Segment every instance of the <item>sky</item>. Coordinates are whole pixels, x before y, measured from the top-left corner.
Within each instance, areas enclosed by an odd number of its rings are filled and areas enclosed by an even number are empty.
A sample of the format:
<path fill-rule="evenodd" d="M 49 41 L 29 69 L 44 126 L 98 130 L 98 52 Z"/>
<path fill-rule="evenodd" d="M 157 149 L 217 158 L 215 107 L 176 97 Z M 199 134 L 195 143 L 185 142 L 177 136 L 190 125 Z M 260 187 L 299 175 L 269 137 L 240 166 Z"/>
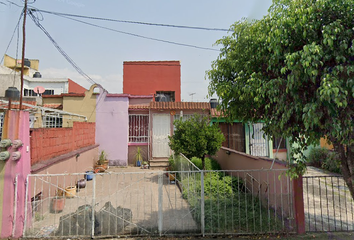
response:
<path fill-rule="evenodd" d="M 138 37 L 92 26 L 48 13 L 43 13 L 37 16 L 40 23 L 58 44 L 79 67 L 96 82 L 100 84 L 111 93 L 122 93 L 123 75 L 123 61 L 152 61 L 177 60 L 181 62 L 181 83 L 182 101 L 209 101 L 208 92 L 208 81 L 205 77 L 206 71 L 211 69 L 212 62 L 218 58 L 220 48 L 214 42 L 231 33 L 224 31 L 201 30 L 144 25 L 77 18 L 82 21 L 123 32 L 166 41 L 213 49 L 209 50 L 183 46 Z M 120 20 L 164 24 L 227 29 L 234 23 L 244 18 L 259 19 L 266 14 L 272 0 L 181 0 L 177 1 L 167 0 L 106 0 L 102 1 L 88 0 L 29 0 L 29 8 L 35 8 L 48 11 Z M 79 74 L 56 49 L 48 38 L 34 23 L 31 18 L 27 17 L 26 26 L 26 48 L 25 57 L 31 59 L 39 59 L 39 70 L 43 78 L 69 78 L 86 88 L 92 84 Z M 21 22 L 19 40 L 16 32 L 14 38 L 10 41 L 23 8 L 15 5 L 23 6 L 23 0 L 0 0 L 0 60 L 5 53 L 11 56 L 21 58 L 22 22 Z"/>

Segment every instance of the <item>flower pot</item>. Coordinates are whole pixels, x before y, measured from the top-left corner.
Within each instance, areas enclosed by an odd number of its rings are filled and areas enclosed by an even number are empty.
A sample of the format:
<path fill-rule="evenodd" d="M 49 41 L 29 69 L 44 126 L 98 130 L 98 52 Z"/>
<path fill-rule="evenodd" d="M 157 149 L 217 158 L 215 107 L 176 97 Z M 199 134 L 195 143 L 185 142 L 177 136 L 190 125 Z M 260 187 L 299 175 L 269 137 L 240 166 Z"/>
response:
<path fill-rule="evenodd" d="M 139 160 L 136 162 L 136 166 L 139 167 L 141 166 L 141 161 Z"/>
<path fill-rule="evenodd" d="M 105 172 L 106 169 L 107 171 L 108 165 L 109 164 L 101 164 L 103 165 L 99 164 L 95 164 L 94 169 L 95 173 L 101 172 Z"/>
<path fill-rule="evenodd" d="M 65 198 L 61 197 L 55 197 L 52 199 L 51 206 L 51 212 L 56 213 L 62 212 L 64 208 L 65 204 Z"/>
<path fill-rule="evenodd" d="M 79 180 L 78 180 L 76 185 L 78 189 L 81 189 L 86 187 L 86 179 L 81 179 Z"/>
<path fill-rule="evenodd" d="M 92 180 L 94 176 L 94 172 L 92 171 L 86 171 L 85 178 L 87 181 L 91 181 Z"/>
<path fill-rule="evenodd" d="M 65 196 L 68 198 L 72 198 L 76 196 L 76 186 L 69 186 L 65 188 Z"/>
<path fill-rule="evenodd" d="M 169 173 L 169 180 L 171 181 L 175 181 L 176 177 L 176 173 Z"/>

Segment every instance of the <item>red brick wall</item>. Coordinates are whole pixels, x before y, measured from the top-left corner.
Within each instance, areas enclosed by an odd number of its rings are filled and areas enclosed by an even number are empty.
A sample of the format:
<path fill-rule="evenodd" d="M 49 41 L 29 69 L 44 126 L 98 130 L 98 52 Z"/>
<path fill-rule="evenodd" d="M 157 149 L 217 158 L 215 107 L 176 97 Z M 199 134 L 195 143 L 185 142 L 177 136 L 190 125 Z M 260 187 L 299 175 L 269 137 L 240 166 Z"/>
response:
<path fill-rule="evenodd" d="M 87 146 L 95 145 L 95 123 L 79 122 L 74 122 L 73 127 L 71 128 L 42 128 L 32 129 L 31 132 L 30 147 L 31 145 L 31 166 L 39 162 L 47 160 L 70 152 Z"/>
<path fill-rule="evenodd" d="M 181 66 L 179 61 L 143 61 L 141 62 L 124 62 L 123 67 L 123 93 L 127 94 L 138 95 L 151 95 L 156 93 L 156 91 L 175 91 L 175 101 L 180 103 L 181 99 L 181 79 L 180 70 Z"/>

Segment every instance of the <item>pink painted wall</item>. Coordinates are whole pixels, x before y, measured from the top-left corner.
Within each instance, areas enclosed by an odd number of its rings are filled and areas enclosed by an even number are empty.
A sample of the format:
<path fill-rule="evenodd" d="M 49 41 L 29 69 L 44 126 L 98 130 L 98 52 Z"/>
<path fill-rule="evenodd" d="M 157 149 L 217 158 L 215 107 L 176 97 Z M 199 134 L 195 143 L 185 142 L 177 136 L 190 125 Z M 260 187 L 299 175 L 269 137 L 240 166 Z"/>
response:
<path fill-rule="evenodd" d="M 128 162 L 128 145 L 129 123 L 128 112 L 129 102 L 128 95 L 122 94 L 107 94 L 107 92 L 100 90 L 102 92 L 97 96 L 96 109 L 96 143 L 100 144 L 99 151 L 104 150 L 108 154 L 109 164 L 117 166 L 127 166 Z"/>
<path fill-rule="evenodd" d="M 2 138 L 8 138 L 12 140 L 21 139 L 24 145 L 17 150 L 22 154 L 20 160 L 16 161 L 10 159 L 2 163 L 2 169 L 0 177 L 3 182 L 3 189 L 0 189 L 1 193 L 7 193 L 1 195 L 2 199 L 2 207 L 1 238 L 7 238 L 12 236 L 13 227 L 15 229 L 13 237 L 17 238 L 21 237 L 23 229 L 24 221 L 25 199 L 25 183 L 27 176 L 30 172 L 30 153 L 28 149 L 30 144 L 29 133 L 29 113 L 22 111 L 7 111 L 4 122 L 3 129 L 3 134 Z M 14 197 L 15 193 L 14 186 L 16 175 L 18 176 L 17 187 L 17 212 L 15 217 L 14 215 Z M 9 151 L 13 153 L 14 149 L 10 147 Z M 13 219 L 16 219 L 14 227 L 13 225 Z"/>
<path fill-rule="evenodd" d="M 292 188 L 293 184 L 285 174 L 287 167 L 285 162 L 275 161 L 272 168 L 273 159 L 253 156 L 227 148 L 222 147 L 213 158 L 217 160 L 223 170 L 246 170 L 238 173 L 236 172 L 229 172 L 230 175 L 236 176 L 242 178 L 246 185 L 253 190 L 253 194 L 260 197 L 260 200 L 266 205 L 270 206 L 278 213 L 284 212 L 286 216 L 295 209 L 291 206 L 292 200 Z M 291 228 L 295 228 L 293 221 L 289 227 Z M 253 170 L 262 170 L 260 171 L 251 171 Z"/>

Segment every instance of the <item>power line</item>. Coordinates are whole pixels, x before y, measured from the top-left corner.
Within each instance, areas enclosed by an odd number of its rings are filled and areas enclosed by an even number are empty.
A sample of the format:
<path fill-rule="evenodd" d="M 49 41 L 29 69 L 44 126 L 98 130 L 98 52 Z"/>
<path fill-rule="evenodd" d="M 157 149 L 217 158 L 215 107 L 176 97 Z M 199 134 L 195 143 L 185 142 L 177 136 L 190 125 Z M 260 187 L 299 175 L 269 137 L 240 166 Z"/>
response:
<path fill-rule="evenodd" d="M 70 57 L 58 44 L 49 33 L 40 23 L 38 19 L 33 15 L 32 11 L 29 11 L 29 15 L 37 27 L 39 27 L 49 39 L 52 43 L 63 56 L 74 68 L 76 71 L 92 84 L 94 84 L 101 85 L 99 84 L 98 84 L 81 69 Z"/>
<path fill-rule="evenodd" d="M 83 21 L 69 17 L 61 15 L 56 15 L 58 16 L 78 22 L 88 25 L 107 30 L 124 34 L 141 38 L 155 41 L 177 45 L 182 46 L 195 48 L 205 50 L 213 51 L 217 51 L 219 52 L 221 50 L 211 48 L 203 47 L 199 47 L 199 46 L 181 43 L 171 41 L 160 39 L 148 37 L 142 35 L 126 32 L 110 28 Z M 32 11 L 33 9 L 29 10 Z"/>
<path fill-rule="evenodd" d="M 23 10 L 20 15 L 19 19 L 16 25 L 10 40 L 8 45 L 5 51 L 5 53 L 4 53 L 0 62 L 1 65 L 3 61 L 4 60 L 4 56 L 7 52 L 12 42 L 14 36 L 16 32 L 16 31 L 19 27 L 20 22 L 22 17 L 24 13 Z"/>
<path fill-rule="evenodd" d="M 38 11 L 44 13 L 52 14 L 54 15 L 71 17 L 82 18 L 90 19 L 107 21 L 114 22 L 126 23 L 144 25 L 154 26 L 165 27 L 181 28 L 188 29 L 200 30 L 217 31 L 224 31 L 228 32 L 229 30 L 230 29 L 216 28 L 203 27 L 191 26 L 179 25 L 167 24 L 157 23 L 143 22 L 137 21 L 121 20 L 106 18 L 88 16 L 73 14 L 64 13 L 49 11 L 38 9 L 31 9 L 34 11 Z"/>

